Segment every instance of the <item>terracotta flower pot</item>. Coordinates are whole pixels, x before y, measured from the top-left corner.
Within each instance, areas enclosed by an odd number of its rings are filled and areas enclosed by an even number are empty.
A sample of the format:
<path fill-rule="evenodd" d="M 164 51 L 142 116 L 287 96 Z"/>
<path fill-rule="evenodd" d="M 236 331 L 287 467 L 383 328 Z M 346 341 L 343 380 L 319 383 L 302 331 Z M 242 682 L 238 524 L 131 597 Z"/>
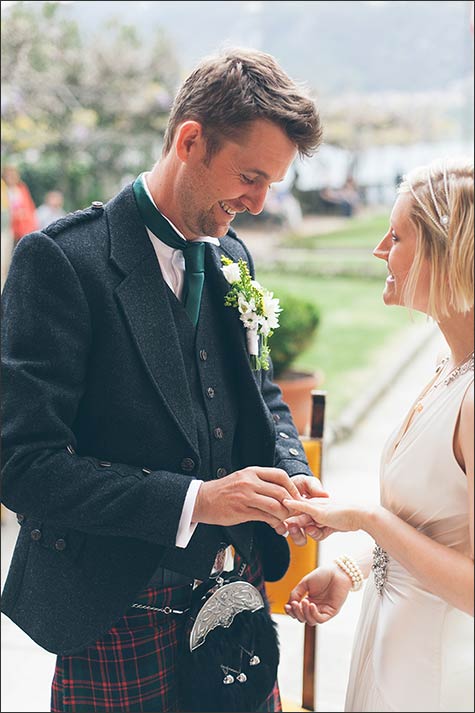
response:
<path fill-rule="evenodd" d="M 311 407 L 311 390 L 319 387 L 322 382 L 322 376 L 319 372 L 311 373 L 288 370 L 275 380 L 282 391 L 284 401 L 289 407 L 296 427 L 300 435 L 308 435 L 310 429 Z"/>

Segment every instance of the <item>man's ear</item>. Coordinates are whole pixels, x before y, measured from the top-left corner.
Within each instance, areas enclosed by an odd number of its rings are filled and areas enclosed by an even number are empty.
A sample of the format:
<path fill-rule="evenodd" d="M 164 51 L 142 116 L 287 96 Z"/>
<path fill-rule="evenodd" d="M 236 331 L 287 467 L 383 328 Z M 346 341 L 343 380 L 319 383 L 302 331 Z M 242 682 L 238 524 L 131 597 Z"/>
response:
<path fill-rule="evenodd" d="M 188 162 L 191 156 L 198 151 L 201 157 L 205 142 L 201 124 L 193 120 L 188 120 L 179 125 L 176 132 L 176 139 L 175 144 L 177 157 L 184 162 Z"/>

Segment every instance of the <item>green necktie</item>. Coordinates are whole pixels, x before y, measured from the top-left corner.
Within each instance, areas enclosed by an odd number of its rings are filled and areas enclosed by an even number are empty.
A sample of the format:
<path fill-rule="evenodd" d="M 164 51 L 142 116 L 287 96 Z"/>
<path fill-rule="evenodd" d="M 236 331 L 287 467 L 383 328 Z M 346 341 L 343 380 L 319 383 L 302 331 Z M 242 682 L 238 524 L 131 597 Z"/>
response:
<path fill-rule="evenodd" d="M 179 236 L 168 221 L 159 212 L 151 200 L 144 186 L 144 174 L 141 174 L 134 182 L 133 189 L 143 221 L 153 234 L 163 242 L 171 247 L 182 251 L 185 263 L 185 276 L 182 300 L 186 311 L 195 327 L 199 316 L 201 298 L 204 281 L 204 265 L 205 243 L 197 241 L 187 241 Z"/>

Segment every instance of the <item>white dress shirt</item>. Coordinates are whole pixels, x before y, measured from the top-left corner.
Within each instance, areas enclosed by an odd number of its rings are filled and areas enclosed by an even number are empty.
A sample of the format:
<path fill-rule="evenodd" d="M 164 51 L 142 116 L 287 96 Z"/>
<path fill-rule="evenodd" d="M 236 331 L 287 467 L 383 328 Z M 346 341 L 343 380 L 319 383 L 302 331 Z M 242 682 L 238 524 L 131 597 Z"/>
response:
<path fill-rule="evenodd" d="M 185 269 L 185 263 L 182 251 L 171 247 L 162 241 L 146 227 L 150 239 L 154 248 L 164 280 L 176 296 L 181 299 L 183 289 Z M 188 544 L 197 525 L 191 519 L 196 499 L 202 480 L 192 479 L 186 495 L 176 537 L 175 546 L 185 548 Z M 212 237 L 202 237 L 199 242 L 208 242 L 219 246 L 219 239 Z M 150 199 L 159 211 L 148 188 L 145 175 L 144 185 Z M 180 237 L 186 240 L 169 219 L 164 216 Z"/>

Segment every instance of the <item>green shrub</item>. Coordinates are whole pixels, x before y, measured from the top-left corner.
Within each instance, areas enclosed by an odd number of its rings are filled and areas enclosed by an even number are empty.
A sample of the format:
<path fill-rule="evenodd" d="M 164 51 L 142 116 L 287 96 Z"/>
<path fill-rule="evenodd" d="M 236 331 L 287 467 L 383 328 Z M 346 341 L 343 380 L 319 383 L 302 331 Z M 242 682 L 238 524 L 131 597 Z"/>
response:
<path fill-rule="evenodd" d="M 277 379 L 285 370 L 289 369 L 296 358 L 313 342 L 320 320 L 320 312 L 317 306 L 312 301 L 287 293 L 276 292 L 275 296 L 279 298 L 282 311 L 279 317 L 280 326 L 273 334 L 269 342 L 274 370 L 274 375 Z"/>

